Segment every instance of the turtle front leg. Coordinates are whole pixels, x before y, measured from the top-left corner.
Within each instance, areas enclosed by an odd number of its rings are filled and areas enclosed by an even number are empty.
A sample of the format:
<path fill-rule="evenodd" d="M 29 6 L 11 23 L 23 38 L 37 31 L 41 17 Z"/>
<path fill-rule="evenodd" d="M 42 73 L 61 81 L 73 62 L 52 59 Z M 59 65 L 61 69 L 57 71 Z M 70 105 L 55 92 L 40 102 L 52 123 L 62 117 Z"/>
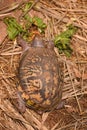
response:
<path fill-rule="evenodd" d="M 15 97 L 11 99 L 12 103 L 17 109 L 20 113 L 24 113 L 26 111 L 26 107 L 25 103 L 22 98 L 20 92 L 16 92 Z"/>
<path fill-rule="evenodd" d="M 18 45 L 20 45 L 22 47 L 23 51 L 24 52 L 29 49 L 29 46 L 27 42 L 20 36 L 18 36 L 17 39 Z"/>

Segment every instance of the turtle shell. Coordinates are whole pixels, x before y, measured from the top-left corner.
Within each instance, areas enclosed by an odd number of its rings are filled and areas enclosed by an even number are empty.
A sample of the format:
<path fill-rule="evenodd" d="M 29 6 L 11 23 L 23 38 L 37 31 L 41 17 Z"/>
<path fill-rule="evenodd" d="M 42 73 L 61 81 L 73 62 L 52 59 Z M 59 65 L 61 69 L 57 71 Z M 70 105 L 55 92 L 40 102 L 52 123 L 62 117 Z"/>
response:
<path fill-rule="evenodd" d="M 45 112 L 54 109 L 58 105 L 61 99 L 62 95 L 62 85 L 61 76 L 60 65 L 58 61 L 58 57 L 56 55 L 55 51 L 51 49 L 43 47 L 31 47 L 26 51 L 25 52 L 21 58 L 19 66 L 19 72 L 18 70 L 19 79 L 21 87 L 22 88 L 18 90 L 21 92 L 21 96 L 25 102 L 28 107 L 34 110 L 43 111 Z"/>

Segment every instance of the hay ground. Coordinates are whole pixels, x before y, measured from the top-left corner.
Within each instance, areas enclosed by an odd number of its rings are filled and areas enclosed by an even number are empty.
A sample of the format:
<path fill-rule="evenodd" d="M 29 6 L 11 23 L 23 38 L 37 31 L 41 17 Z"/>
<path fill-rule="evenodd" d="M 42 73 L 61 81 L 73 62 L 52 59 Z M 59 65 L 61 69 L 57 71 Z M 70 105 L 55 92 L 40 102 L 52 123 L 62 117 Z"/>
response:
<path fill-rule="evenodd" d="M 71 41 L 71 45 L 73 49 L 73 53 L 71 57 L 67 58 L 64 54 L 60 55 L 59 54 L 56 48 L 55 49 L 59 58 L 63 62 L 64 66 L 64 78 L 63 95 L 63 99 L 66 99 L 66 103 L 65 108 L 58 110 L 54 110 L 53 112 L 45 113 L 42 115 L 40 115 L 29 109 L 26 109 L 26 111 L 24 114 L 20 114 L 13 104 L 10 101 L 10 97 L 12 97 L 14 93 L 17 89 L 18 81 L 16 74 L 17 74 L 17 68 L 19 63 L 21 52 L 22 52 L 21 47 L 19 47 L 16 41 L 9 41 L 8 38 L 3 39 L 5 40 L 0 44 L 0 130 L 87 130 L 87 0 L 49 0 L 45 1 L 41 0 L 37 2 L 37 4 L 36 8 L 32 8 L 29 13 L 32 15 L 35 15 L 41 17 L 47 25 L 47 28 L 45 32 L 45 36 L 44 36 L 46 40 L 53 39 L 55 34 L 59 34 L 66 29 L 66 25 L 71 24 L 75 25 L 79 28 L 77 32 L 73 37 Z M 10 15 L 17 17 L 18 11 L 20 12 L 17 7 L 17 9 L 13 11 L 12 11 Z"/>

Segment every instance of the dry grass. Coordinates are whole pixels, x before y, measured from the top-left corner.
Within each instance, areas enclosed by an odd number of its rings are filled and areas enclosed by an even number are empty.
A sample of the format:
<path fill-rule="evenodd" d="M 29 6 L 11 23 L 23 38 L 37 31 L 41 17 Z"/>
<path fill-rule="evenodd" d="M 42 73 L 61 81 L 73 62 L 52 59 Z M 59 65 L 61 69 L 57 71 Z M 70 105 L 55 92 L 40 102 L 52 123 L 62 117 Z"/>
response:
<path fill-rule="evenodd" d="M 59 34 L 62 31 L 66 29 L 66 25 L 72 23 L 77 26 L 79 27 L 78 31 L 71 41 L 71 43 L 73 50 L 73 55 L 69 58 L 63 55 L 59 55 L 56 48 L 54 49 L 57 53 L 59 58 L 64 64 L 64 80 L 63 95 L 63 99 L 66 99 L 66 104 L 64 109 L 58 110 L 54 110 L 53 112 L 45 113 L 42 116 L 29 109 L 28 108 L 24 114 L 20 114 L 11 103 L 9 99 L 15 92 L 18 85 L 18 80 L 16 75 L 17 73 L 17 68 L 19 63 L 20 55 L 22 51 L 20 47 L 17 45 L 16 41 L 12 42 L 7 40 L 7 39 L 2 43 L 0 45 L 0 99 L 0 130 L 54 130 L 87 130 L 87 1 L 85 0 L 64 0 L 66 1 L 60 0 L 55 0 L 47 1 L 39 0 L 36 7 L 37 8 L 31 9 L 30 14 L 32 15 L 36 15 L 44 19 L 48 26 L 45 32 L 45 38 L 46 40 L 53 39 L 55 34 Z M 17 9 L 16 12 L 18 11 Z"/>

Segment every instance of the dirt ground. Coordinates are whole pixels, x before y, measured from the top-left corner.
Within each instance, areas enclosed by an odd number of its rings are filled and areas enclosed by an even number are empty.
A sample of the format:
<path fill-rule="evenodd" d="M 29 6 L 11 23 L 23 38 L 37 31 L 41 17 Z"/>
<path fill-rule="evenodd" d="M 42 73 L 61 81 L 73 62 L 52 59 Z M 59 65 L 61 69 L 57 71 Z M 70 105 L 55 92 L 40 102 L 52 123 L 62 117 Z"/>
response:
<path fill-rule="evenodd" d="M 47 25 L 47 27 L 45 31 L 44 38 L 47 40 L 53 39 L 56 34 L 59 34 L 65 30 L 67 25 L 72 24 L 78 27 L 78 30 L 71 40 L 70 44 L 73 49 L 73 54 L 69 58 L 67 57 L 63 54 L 59 54 L 57 48 L 55 48 L 55 50 L 60 60 L 63 62 L 64 66 L 64 79 L 63 94 L 62 99 L 66 100 L 66 104 L 65 104 L 64 108 L 50 112 L 44 113 L 40 115 L 35 112 L 34 111 L 27 108 L 25 113 L 20 114 L 12 103 L 11 104 L 10 97 L 14 96 L 14 94 L 17 90 L 18 81 L 17 74 L 20 58 L 22 51 L 21 47 L 17 44 L 16 40 L 12 41 L 8 39 L 7 33 L 6 26 L 3 22 L 3 18 L 7 16 L 12 16 L 16 18 L 17 19 L 21 16 L 21 12 L 19 9 L 20 5 L 24 4 L 25 2 L 25 1 L 21 0 L 8 0 L 8 2 L 5 0 L 1 0 L 3 1 L 0 1 L 0 33 L 0 130 L 55 130 L 87 130 L 87 0 L 64 0 L 39 0 L 33 1 L 36 3 L 34 7 L 28 12 L 32 16 L 37 16 L 43 19 L 43 20 Z M 30 0 L 26 0 L 27 3 Z"/>

